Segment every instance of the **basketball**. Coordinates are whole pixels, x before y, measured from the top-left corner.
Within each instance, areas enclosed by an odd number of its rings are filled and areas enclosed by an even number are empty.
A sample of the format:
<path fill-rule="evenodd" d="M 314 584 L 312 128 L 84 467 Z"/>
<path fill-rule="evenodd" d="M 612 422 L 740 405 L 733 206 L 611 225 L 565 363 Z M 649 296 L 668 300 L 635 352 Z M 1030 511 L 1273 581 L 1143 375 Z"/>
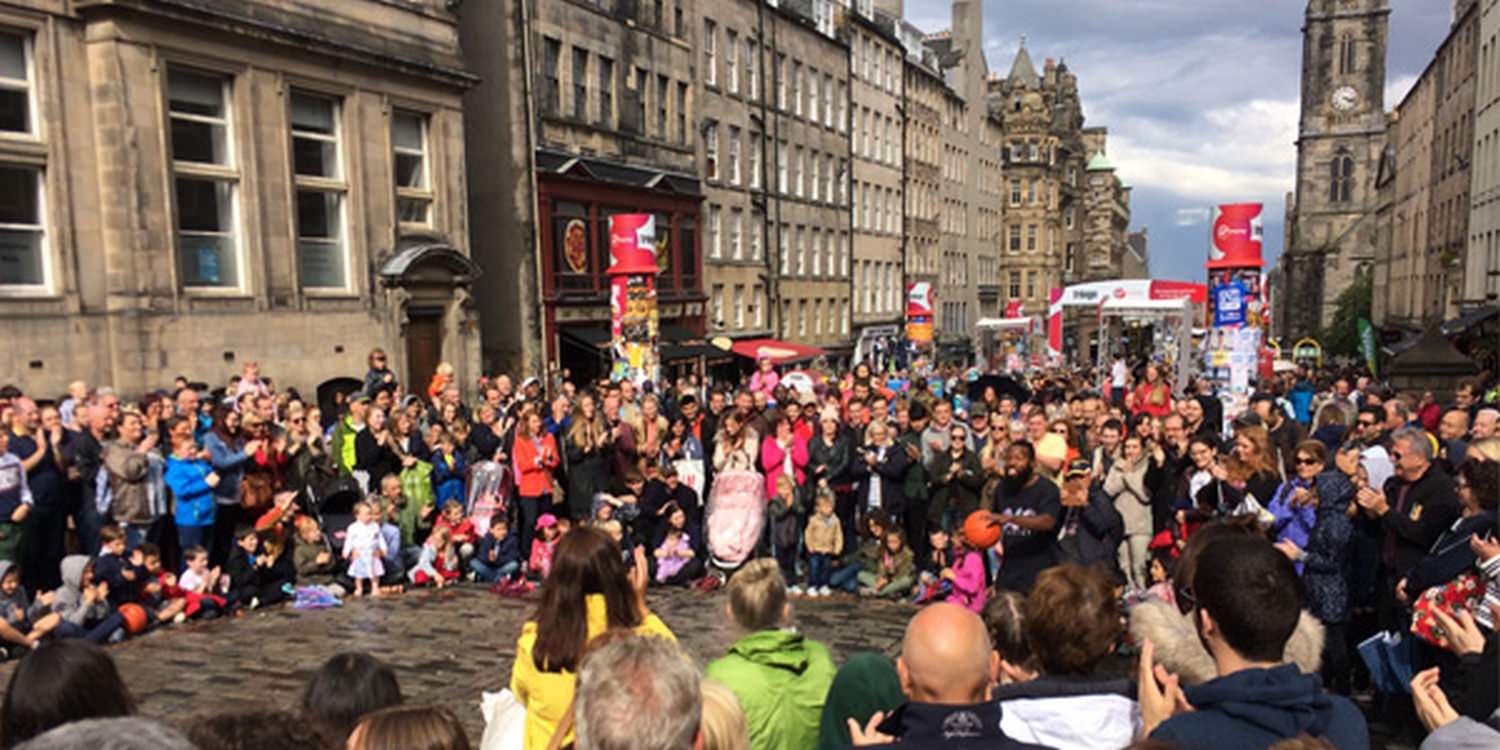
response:
<path fill-rule="evenodd" d="M 118 610 L 123 619 L 126 632 L 130 635 L 136 635 L 146 631 L 148 620 L 146 612 L 139 604 L 127 603 L 120 606 Z"/>
<path fill-rule="evenodd" d="M 989 512 L 980 510 L 972 513 L 965 519 L 963 526 L 963 534 L 966 541 L 969 545 L 977 549 L 987 549 L 993 547 L 1002 537 L 1002 528 L 992 520 Z"/>

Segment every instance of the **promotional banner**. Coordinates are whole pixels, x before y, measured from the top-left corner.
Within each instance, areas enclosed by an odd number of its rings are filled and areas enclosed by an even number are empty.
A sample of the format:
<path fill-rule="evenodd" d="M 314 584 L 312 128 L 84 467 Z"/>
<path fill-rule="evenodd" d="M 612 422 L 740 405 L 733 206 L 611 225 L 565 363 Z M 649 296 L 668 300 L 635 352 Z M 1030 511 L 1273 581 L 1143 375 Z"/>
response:
<path fill-rule="evenodd" d="M 1231 282 L 1213 287 L 1213 309 L 1212 318 L 1214 327 L 1238 326 L 1244 324 L 1246 310 L 1245 303 L 1246 291 L 1243 285 L 1237 282 Z"/>
<path fill-rule="evenodd" d="M 1268 323 L 1268 308 L 1262 294 L 1263 288 L 1260 269 L 1253 267 L 1213 268 L 1208 271 L 1209 287 L 1213 292 L 1209 295 L 1206 317 L 1211 326 L 1237 326 L 1244 325 L 1265 328 Z M 1239 302 L 1239 312 L 1233 312 L 1226 318 L 1219 310 L 1222 295 L 1226 292 L 1230 295 L 1224 301 Z M 1227 292 L 1231 288 L 1237 288 L 1239 297 L 1234 297 L 1235 292 Z"/>
<path fill-rule="evenodd" d="M 1215 208 L 1212 226 L 1212 241 L 1208 268 L 1262 267 L 1262 231 L 1261 214 L 1264 207 L 1260 203 L 1222 204 Z"/>
<path fill-rule="evenodd" d="M 610 265 L 608 271 L 611 286 L 612 381 L 630 380 L 638 386 L 647 381 L 659 381 L 659 353 L 657 343 L 659 323 L 655 283 L 657 274 L 655 216 L 647 214 L 618 214 L 610 217 Z"/>
<path fill-rule="evenodd" d="M 931 282 L 919 281 L 909 283 L 907 287 L 906 325 L 906 337 L 909 342 L 920 345 L 932 344 L 934 335 L 933 319 L 934 315 L 934 296 Z"/>
<path fill-rule="evenodd" d="M 1071 306 L 1092 306 L 1097 309 L 1102 303 L 1112 300 L 1127 306 L 1134 303 L 1166 300 L 1187 299 L 1196 304 L 1204 304 L 1208 296 L 1206 285 L 1188 282 L 1135 279 L 1084 283 L 1050 290 L 1048 316 L 1048 347 L 1052 355 L 1059 355 L 1062 349 L 1064 308 Z"/>
<path fill-rule="evenodd" d="M 1365 359 L 1368 369 L 1373 377 L 1378 377 L 1375 337 L 1373 326 L 1367 319 L 1360 318 L 1357 322 L 1361 351 Z"/>

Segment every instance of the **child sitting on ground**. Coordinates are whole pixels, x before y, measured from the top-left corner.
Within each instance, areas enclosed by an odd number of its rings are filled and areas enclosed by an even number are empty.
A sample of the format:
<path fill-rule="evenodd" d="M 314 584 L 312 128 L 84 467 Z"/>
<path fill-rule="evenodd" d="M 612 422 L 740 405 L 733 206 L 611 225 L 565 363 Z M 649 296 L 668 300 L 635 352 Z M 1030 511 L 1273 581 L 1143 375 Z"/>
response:
<path fill-rule="evenodd" d="M 885 530 L 884 543 L 879 560 L 873 569 L 861 571 L 858 576 L 861 586 L 860 595 L 868 597 L 895 598 L 906 595 L 915 583 L 915 566 L 912 552 L 905 542 L 904 533 L 898 527 Z"/>
<path fill-rule="evenodd" d="M 655 579 L 657 583 L 667 585 L 686 586 L 702 575 L 704 565 L 697 557 L 691 536 L 687 529 L 687 516 L 681 508 L 672 505 L 667 515 L 667 526 L 661 542 L 654 552 L 657 567 Z"/>
<path fill-rule="evenodd" d="M 141 556 L 137 550 L 127 561 L 126 539 L 123 530 L 116 524 L 106 524 L 100 530 L 100 552 L 94 566 L 94 578 L 109 585 L 109 604 L 113 607 L 137 601 L 140 583 L 143 579 L 140 568 Z"/>
<path fill-rule="evenodd" d="M 187 601 L 185 612 L 190 618 L 201 615 L 205 619 L 212 619 L 226 608 L 228 602 L 221 594 L 226 590 L 221 583 L 222 574 L 219 568 L 209 568 L 209 555 L 204 547 L 193 545 L 184 550 L 185 569 L 176 583 L 185 594 Z"/>
<path fill-rule="evenodd" d="M 513 578 L 520 573 L 522 563 L 519 542 L 510 532 L 508 520 L 503 513 L 496 513 L 490 519 L 488 532 L 479 545 L 475 555 L 468 564 L 474 580 L 484 583 L 492 583 Z"/>
<path fill-rule="evenodd" d="M 280 545 L 263 544 L 259 534 L 253 526 L 243 525 L 234 531 L 235 547 L 224 564 L 224 572 L 229 578 L 229 586 L 226 598 L 230 609 L 242 608 L 253 609 L 282 601 L 289 595 L 284 587 L 295 580 L 295 571 L 289 559 L 283 566 Z"/>
<path fill-rule="evenodd" d="M 451 538 L 451 533 L 448 526 L 436 526 L 422 547 L 418 561 L 409 574 L 412 583 L 417 586 L 432 585 L 439 589 L 460 578 L 460 565 L 459 556 Z"/>
<path fill-rule="evenodd" d="M 185 610 L 187 605 L 186 596 L 175 586 L 176 578 L 162 569 L 160 551 L 156 544 L 143 543 L 137 549 L 142 559 L 142 580 L 138 602 L 153 616 L 157 623 L 182 622 L 186 620 Z M 172 585 L 168 586 L 168 579 Z"/>
<path fill-rule="evenodd" d="M 875 570 L 881 558 L 883 547 L 885 530 L 889 524 L 885 513 L 877 509 L 868 513 L 861 522 L 863 533 L 859 535 L 859 542 L 853 553 L 836 562 L 835 567 L 830 577 L 831 588 L 854 594 L 860 586 L 859 574 L 863 571 Z"/>
<path fill-rule="evenodd" d="M 919 605 L 945 599 L 952 590 L 952 581 L 943 575 L 945 571 L 951 572 L 953 561 L 953 553 L 950 536 L 943 527 L 937 526 L 929 531 L 929 543 L 930 551 L 920 564 L 918 582 L 912 604 Z"/>
<path fill-rule="evenodd" d="M 561 529 L 558 519 L 550 513 L 544 513 L 538 518 L 535 528 L 540 534 L 533 538 L 528 567 L 530 573 L 539 580 L 544 580 L 550 572 L 554 553 L 561 534 Z"/>
<path fill-rule="evenodd" d="M 55 593 L 53 611 L 62 618 L 54 632 L 57 636 L 67 638 L 83 638 L 97 644 L 123 639 L 123 617 L 108 602 L 109 584 L 94 579 L 95 561 L 84 555 L 69 555 L 62 560 L 60 566 L 62 585 Z"/>
<path fill-rule="evenodd" d="M 451 500 L 442 504 L 442 516 L 434 524 L 434 531 L 440 527 L 447 529 L 449 539 L 456 549 L 460 563 L 464 563 L 473 556 L 478 538 L 473 522 L 464 516 L 462 504 L 457 501 Z"/>
<path fill-rule="evenodd" d="M 295 522 L 296 532 L 296 544 L 293 555 L 295 568 L 299 579 L 330 579 L 336 571 L 337 563 L 321 530 L 314 518 L 307 516 L 299 516 Z"/>
<path fill-rule="evenodd" d="M 61 623 L 61 617 L 51 609 L 55 596 L 50 592 L 39 594 L 33 602 L 22 585 L 18 566 L 8 561 L 0 561 L 0 640 L 30 649 L 36 647 L 44 636 L 56 628 Z"/>
<path fill-rule="evenodd" d="M 831 594 L 830 582 L 832 560 L 843 553 L 843 536 L 841 523 L 834 513 L 834 494 L 828 487 L 820 487 L 817 496 L 814 515 L 809 518 L 804 534 L 804 540 L 808 555 L 808 587 L 806 593 L 812 597 L 825 597 Z"/>
<path fill-rule="evenodd" d="M 354 583 L 353 596 L 358 597 L 364 596 L 364 588 L 367 583 L 372 597 L 381 595 L 379 580 L 384 574 L 382 559 L 389 554 L 385 539 L 376 520 L 376 509 L 369 501 L 362 501 L 354 505 L 356 521 L 348 527 L 341 555 L 348 563 L 348 574 Z"/>

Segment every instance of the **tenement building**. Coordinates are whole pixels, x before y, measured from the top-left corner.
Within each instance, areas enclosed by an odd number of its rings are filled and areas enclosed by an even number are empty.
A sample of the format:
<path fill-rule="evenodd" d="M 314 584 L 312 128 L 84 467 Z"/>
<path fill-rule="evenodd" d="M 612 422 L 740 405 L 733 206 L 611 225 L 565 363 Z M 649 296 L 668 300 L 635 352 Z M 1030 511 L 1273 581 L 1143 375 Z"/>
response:
<path fill-rule="evenodd" d="M 1479 0 L 1477 14 L 1479 55 L 1476 74 L 1473 159 L 1470 168 L 1472 181 L 1470 195 L 1469 238 L 1464 268 L 1461 305 L 1470 306 L 1494 304 L 1500 297 L 1500 0 Z"/>
<path fill-rule="evenodd" d="M 903 144 L 905 222 L 904 251 L 905 279 L 907 284 L 922 283 L 937 286 L 941 271 L 942 168 L 941 115 L 947 96 L 947 86 L 936 64 L 936 55 L 921 42 L 922 33 L 904 20 L 899 28 L 904 41 Z"/>
<path fill-rule="evenodd" d="M 941 331 L 940 356 L 945 343 L 952 357 L 970 355 L 973 326 L 981 314 L 979 287 L 982 278 L 993 279 L 998 272 L 998 236 L 1001 213 L 999 154 L 1001 127 L 990 117 L 985 98 L 987 71 L 982 42 L 982 9 L 979 0 L 954 0 L 952 7 L 952 30 L 931 35 L 923 41 L 935 54 L 945 85 L 939 110 L 940 166 L 939 258 L 940 278 L 936 293 L 937 327 Z"/>
<path fill-rule="evenodd" d="M 851 190 L 853 238 L 852 258 L 853 316 L 857 354 L 864 355 L 877 349 L 891 351 L 905 335 L 900 323 L 904 314 L 903 251 L 906 217 L 903 179 L 904 151 L 902 102 L 905 96 L 905 53 L 895 32 L 896 19 L 875 10 L 866 16 L 867 9 L 844 13 L 842 32 L 849 43 L 851 87 L 851 152 L 853 168 Z"/>
<path fill-rule="evenodd" d="M 1392 210 L 1388 214 L 1391 225 L 1376 248 L 1371 321 L 1382 328 L 1419 331 L 1434 323 L 1456 317 L 1463 294 L 1464 263 L 1468 242 L 1472 159 L 1474 153 L 1475 70 L 1478 57 L 1478 5 L 1470 2 L 1463 9 L 1426 69 L 1391 115 L 1388 140 L 1394 153 Z"/>
<path fill-rule="evenodd" d="M 1283 342 L 1316 333 L 1330 322 L 1339 294 L 1373 263 L 1378 232 L 1376 176 L 1386 139 L 1386 116 L 1383 107 L 1389 0 L 1309 0 L 1305 16 L 1296 186 L 1287 219 L 1289 241 L 1275 274 L 1280 284 L 1273 297 L 1273 325 Z"/>
<path fill-rule="evenodd" d="M 246 361 L 258 361 L 265 376 L 309 394 L 329 375 L 363 373 L 370 348 L 384 346 L 402 380 L 426 382 L 440 360 L 452 363 L 462 384 L 477 377 L 480 353 L 471 285 L 484 278 L 468 255 L 462 96 L 476 79 L 463 68 L 455 20 L 442 2 L 258 0 L 229 4 L 185 0 L 16 0 L 0 9 L 4 96 L 0 98 L 0 202 L 6 213 L 0 251 L 0 321 L 7 333 L 0 379 L 36 393 L 58 393 L 76 377 L 136 394 L 180 375 L 217 384 Z"/>

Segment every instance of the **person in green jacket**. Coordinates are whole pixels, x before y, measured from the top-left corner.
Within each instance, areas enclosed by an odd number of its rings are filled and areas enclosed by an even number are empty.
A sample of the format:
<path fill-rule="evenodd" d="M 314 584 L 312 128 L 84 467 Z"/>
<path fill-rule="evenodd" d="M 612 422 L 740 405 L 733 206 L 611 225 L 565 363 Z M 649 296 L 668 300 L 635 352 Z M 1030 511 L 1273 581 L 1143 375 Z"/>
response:
<path fill-rule="evenodd" d="M 341 474 L 347 476 L 353 472 L 356 459 L 355 440 L 359 432 L 365 428 L 364 419 L 369 407 L 370 397 L 362 393 L 353 396 L 348 405 L 348 411 L 339 421 L 335 427 L 331 441 L 332 454 L 335 465 Z"/>
<path fill-rule="evenodd" d="M 729 580 L 727 612 L 734 622 L 749 633 L 732 645 L 726 655 L 708 665 L 706 675 L 730 687 L 745 711 L 753 750 L 807 750 L 817 744 L 822 708 L 836 671 L 827 647 L 789 628 L 790 610 L 785 581 L 775 559 L 763 558 L 748 564 Z"/>

